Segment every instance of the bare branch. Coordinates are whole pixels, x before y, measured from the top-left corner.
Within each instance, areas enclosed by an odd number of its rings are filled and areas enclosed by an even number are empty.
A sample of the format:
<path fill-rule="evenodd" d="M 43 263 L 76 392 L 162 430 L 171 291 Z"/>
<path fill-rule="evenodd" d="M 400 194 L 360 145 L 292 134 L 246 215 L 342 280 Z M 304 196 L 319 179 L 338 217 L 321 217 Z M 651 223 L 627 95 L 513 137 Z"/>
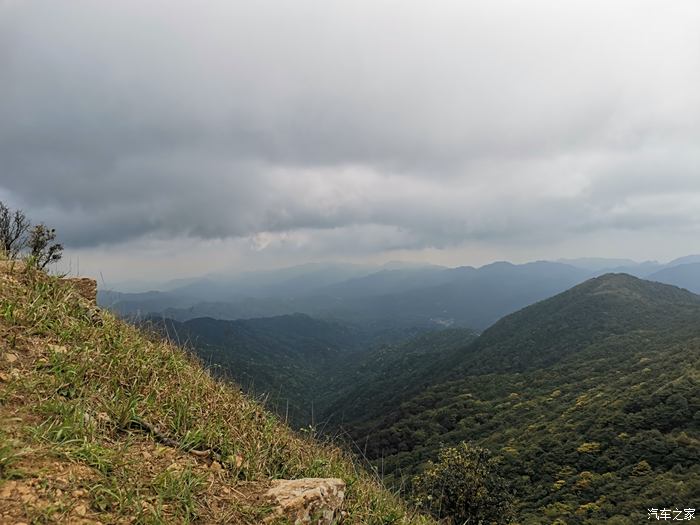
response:
<path fill-rule="evenodd" d="M 27 235 L 31 226 L 30 222 L 22 211 L 18 210 L 13 212 L 2 202 L 0 202 L 0 248 L 8 258 L 16 258 L 27 245 L 28 239 Z"/>

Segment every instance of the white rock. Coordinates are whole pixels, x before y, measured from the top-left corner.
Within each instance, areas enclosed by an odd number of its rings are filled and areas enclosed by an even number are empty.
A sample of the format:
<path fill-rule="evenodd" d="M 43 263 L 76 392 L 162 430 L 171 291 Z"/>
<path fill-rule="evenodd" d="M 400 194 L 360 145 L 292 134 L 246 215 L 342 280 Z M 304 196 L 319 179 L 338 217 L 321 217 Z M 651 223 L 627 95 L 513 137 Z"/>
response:
<path fill-rule="evenodd" d="M 344 480 L 333 478 L 305 478 L 296 480 L 275 480 L 265 496 L 277 506 L 273 518 L 283 516 L 296 525 L 331 525 L 336 517 L 340 515 L 340 510 L 344 502 L 345 484 Z"/>

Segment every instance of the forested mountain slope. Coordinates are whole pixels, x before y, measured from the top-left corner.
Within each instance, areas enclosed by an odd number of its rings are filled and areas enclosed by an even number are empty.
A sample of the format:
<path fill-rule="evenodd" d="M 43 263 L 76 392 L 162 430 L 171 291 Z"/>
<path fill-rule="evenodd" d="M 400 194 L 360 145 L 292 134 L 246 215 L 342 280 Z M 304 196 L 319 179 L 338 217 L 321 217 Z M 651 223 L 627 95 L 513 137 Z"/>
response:
<path fill-rule="evenodd" d="M 348 325 L 337 322 L 314 319 L 302 313 L 275 317 L 232 321 L 201 318 L 180 322 L 169 319 L 148 319 L 152 325 L 164 331 L 171 340 L 185 344 L 215 373 L 234 380 L 252 395 L 264 396 L 270 407 L 298 426 L 312 421 L 315 400 L 323 400 L 323 392 L 333 389 L 333 379 L 343 370 L 342 363 L 351 360 L 351 356 L 365 350 L 369 344 L 367 334 Z"/>
<path fill-rule="evenodd" d="M 650 336 L 669 338 L 695 333 L 700 311 L 700 297 L 675 287 L 643 280 L 624 274 L 608 274 L 588 281 L 554 297 L 523 309 L 502 319 L 490 328 L 459 358 L 458 372 L 471 375 L 492 372 L 519 372 L 546 367 L 599 341 L 642 331 Z"/>
<path fill-rule="evenodd" d="M 337 321 L 315 319 L 301 313 L 274 317 L 233 321 L 199 318 L 181 322 L 170 319 L 151 317 L 144 322 L 175 342 L 186 346 L 216 375 L 234 380 L 249 394 L 265 400 L 266 405 L 295 426 L 325 425 L 339 400 L 344 410 L 350 409 L 344 400 L 353 399 L 352 405 L 364 411 L 362 401 L 375 390 L 392 388 L 397 394 L 411 392 L 410 388 L 395 388 L 390 377 L 379 371 L 389 368 L 415 371 L 411 384 L 417 384 L 419 376 L 430 376 L 432 368 L 424 363 L 425 353 L 432 353 L 431 362 L 438 366 L 444 356 L 442 350 L 473 339 L 476 333 L 467 329 L 453 329 L 430 333 L 430 345 L 421 344 L 424 337 L 420 328 L 396 331 L 389 328 L 359 326 Z M 361 393 L 354 391 L 358 383 L 363 385 Z"/>
<path fill-rule="evenodd" d="M 400 344 L 386 345 L 364 354 L 357 360 L 339 372 L 334 382 L 335 391 L 326 393 L 334 401 L 327 405 L 321 420 L 329 423 L 331 428 L 335 428 L 346 418 L 350 421 L 367 418 L 374 414 L 381 414 L 397 406 L 431 384 L 436 376 L 440 376 L 453 361 L 453 353 L 476 339 L 478 333 L 468 329 L 444 329 L 446 330 L 425 333 Z"/>
<path fill-rule="evenodd" d="M 424 461 L 434 457 L 441 444 L 454 444 L 464 440 L 484 445 L 503 456 L 503 469 L 516 484 L 522 523 L 542 523 L 561 519 L 568 523 L 597 523 L 614 518 L 617 523 L 637 523 L 646 517 L 646 508 L 654 506 L 694 506 L 700 496 L 700 297 L 681 289 L 617 274 L 602 276 L 502 319 L 471 344 L 446 350 L 452 362 L 443 362 L 430 380 L 430 385 L 395 407 L 386 404 L 394 396 L 391 391 L 377 392 L 371 404 L 383 410 L 341 414 L 342 426 L 393 481 L 416 472 Z M 400 383 L 402 372 L 409 378 L 411 371 L 392 370 L 396 383 Z"/>

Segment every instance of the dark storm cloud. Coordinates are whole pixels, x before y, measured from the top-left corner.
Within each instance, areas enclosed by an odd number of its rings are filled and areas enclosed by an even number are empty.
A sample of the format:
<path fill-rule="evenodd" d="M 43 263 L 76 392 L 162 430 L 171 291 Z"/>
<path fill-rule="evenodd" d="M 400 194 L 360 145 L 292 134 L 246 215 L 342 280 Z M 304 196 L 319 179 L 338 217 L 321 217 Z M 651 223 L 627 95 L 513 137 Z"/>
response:
<path fill-rule="evenodd" d="M 700 115 L 700 9 L 696 2 L 490 2 L 466 6 L 461 2 L 113 2 L 28 2 L 0 1 L 0 189 L 6 197 L 60 228 L 69 244 L 79 246 L 121 242 L 147 235 L 162 238 L 194 237 L 209 239 L 316 231 L 334 251 L 333 232 L 354 235 L 366 249 L 444 247 L 469 239 L 555 239 L 577 231 L 609 228 L 642 229 L 655 225 L 698 227 Z M 660 210 L 681 193 L 675 208 L 664 215 Z"/>

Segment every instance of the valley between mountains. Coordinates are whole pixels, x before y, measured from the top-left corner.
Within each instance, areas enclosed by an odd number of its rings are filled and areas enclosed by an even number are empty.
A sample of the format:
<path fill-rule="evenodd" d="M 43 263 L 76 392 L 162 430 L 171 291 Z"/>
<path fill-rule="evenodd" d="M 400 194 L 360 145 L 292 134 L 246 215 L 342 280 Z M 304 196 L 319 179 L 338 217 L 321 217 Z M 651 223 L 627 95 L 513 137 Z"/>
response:
<path fill-rule="evenodd" d="M 621 273 L 603 273 L 504 316 L 486 328 L 486 310 L 503 308 L 509 281 L 488 276 L 496 297 L 485 297 L 488 287 L 482 282 L 439 284 L 400 293 L 412 315 L 391 315 L 393 309 L 382 310 L 385 317 L 369 320 L 357 315 L 316 317 L 303 313 L 234 320 L 200 317 L 176 320 L 161 315 L 140 319 L 172 339 L 186 344 L 214 374 L 234 381 L 295 428 L 341 444 L 355 454 L 391 488 L 410 498 L 412 483 L 443 448 L 466 442 L 490 450 L 513 496 L 517 523 L 641 523 L 653 507 L 695 508 L 700 497 L 700 297 L 687 290 Z M 552 263 L 541 263 L 517 272 L 535 271 L 549 286 L 543 289 L 536 279 L 524 279 L 509 298 L 511 307 L 580 278 L 583 270 Z M 452 290 L 441 305 L 449 326 L 425 315 L 436 290 Z M 455 321 L 456 300 L 481 305 L 482 317 L 466 313 Z M 394 283 L 385 283 L 377 302 L 391 305 Z M 559 269 L 547 281 L 547 269 Z M 475 321 L 475 328 L 466 327 L 467 319 Z M 480 293 L 466 294 L 469 285 Z"/>

